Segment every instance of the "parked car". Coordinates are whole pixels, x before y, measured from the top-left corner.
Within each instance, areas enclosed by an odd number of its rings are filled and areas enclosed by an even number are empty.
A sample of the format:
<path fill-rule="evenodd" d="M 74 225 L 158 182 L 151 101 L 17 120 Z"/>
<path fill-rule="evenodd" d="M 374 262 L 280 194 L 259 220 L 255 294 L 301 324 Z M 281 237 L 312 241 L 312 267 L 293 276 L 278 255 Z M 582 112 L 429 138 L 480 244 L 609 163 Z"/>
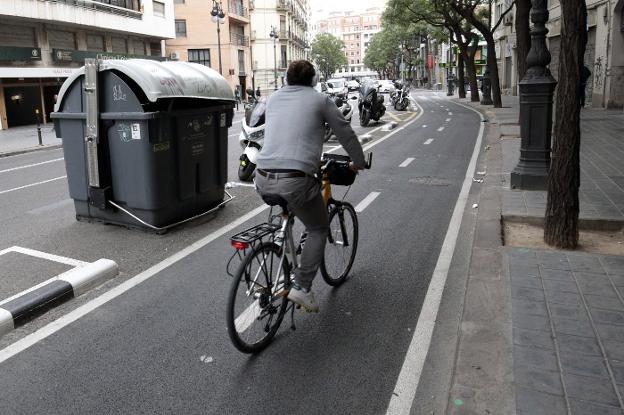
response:
<path fill-rule="evenodd" d="M 347 82 L 347 87 L 349 91 L 356 91 L 359 89 L 360 85 L 360 83 L 356 80 L 351 80 Z"/>
<path fill-rule="evenodd" d="M 396 88 L 391 80 L 380 80 L 379 83 L 379 92 L 384 93 L 390 93 L 395 92 Z"/>
<path fill-rule="evenodd" d="M 331 79 L 326 82 L 327 86 L 327 93 L 335 95 L 342 95 L 346 96 L 348 92 L 348 87 L 347 89 L 346 83 L 344 79 Z"/>

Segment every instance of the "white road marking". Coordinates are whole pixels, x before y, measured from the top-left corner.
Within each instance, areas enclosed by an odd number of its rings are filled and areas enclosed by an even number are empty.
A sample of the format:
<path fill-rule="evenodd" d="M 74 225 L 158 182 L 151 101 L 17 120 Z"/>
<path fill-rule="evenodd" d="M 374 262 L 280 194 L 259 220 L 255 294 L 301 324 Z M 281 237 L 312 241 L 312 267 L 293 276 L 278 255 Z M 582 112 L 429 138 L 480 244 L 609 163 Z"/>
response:
<path fill-rule="evenodd" d="M 367 196 L 355 207 L 355 211 L 359 213 L 361 212 L 367 207 L 379 196 L 380 192 L 372 192 Z"/>
<path fill-rule="evenodd" d="M 22 186 L 14 188 L 1 191 L 0 190 L 0 194 L 3 194 L 15 191 L 34 186 L 47 183 L 58 180 L 63 179 L 67 177 L 65 174 L 64 176 L 62 176 L 47 180 Z"/>
<path fill-rule="evenodd" d="M 426 123 L 425 125 L 422 125 L 422 128 L 426 128 L 427 127 Z"/>
<path fill-rule="evenodd" d="M 256 319 L 261 314 L 262 310 L 259 303 L 259 300 L 257 300 L 244 310 L 235 320 L 235 325 L 237 333 L 241 333 L 248 329 L 250 326 Z"/>
<path fill-rule="evenodd" d="M 415 158 L 410 158 L 412 157 L 408 158 L 403 162 L 398 166 L 400 167 L 407 167 L 411 162 L 415 160 Z"/>
<path fill-rule="evenodd" d="M 134 287 L 147 280 L 166 268 L 190 255 L 218 238 L 234 229 L 265 210 L 270 206 L 262 205 L 251 211 L 192 244 L 142 272 L 107 292 L 83 305 L 25 337 L 10 345 L 0 351 L 0 364 L 8 359 L 53 334 L 87 314 L 117 297 Z"/>
<path fill-rule="evenodd" d="M 399 129 L 395 129 L 394 131 L 369 144 L 362 147 L 365 151 L 384 141 L 389 138 L 393 135 L 400 131 Z M 420 110 L 419 114 L 415 116 L 412 120 L 406 123 L 403 127 L 405 128 L 420 118 L 424 113 L 424 111 L 422 107 L 417 103 L 416 104 Z"/>
<path fill-rule="evenodd" d="M 31 164 L 7 169 L 3 170 L 0 170 L 0 173 L 4 173 L 18 170 L 33 167 L 51 163 L 63 160 L 65 159 L 62 157 L 60 158 L 54 159 L 38 163 Z"/>
<path fill-rule="evenodd" d="M 448 115 L 451 116 L 454 114 L 452 112 L 448 112 Z"/>
<path fill-rule="evenodd" d="M 446 122 L 450 122 L 451 120 L 451 118 L 448 118 L 444 121 Z"/>
<path fill-rule="evenodd" d="M 69 205 L 73 204 L 73 199 L 69 198 L 68 199 L 64 199 L 60 201 L 54 202 L 50 204 L 46 205 L 27 211 L 28 214 L 32 214 L 36 215 L 40 214 L 56 209 L 68 206 Z"/>
<path fill-rule="evenodd" d="M 466 205 L 482 141 L 484 129 L 483 116 L 477 111 L 461 104 L 457 104 L 471 109 L 479 114 L 481 120 L 479 132 L 460 192 L 448 228 L 429 286 L 408 351 L 396 384 L 387 410 L 386 415 L 409 414 L 418 385 L 426 357 L 431 344 L 431 340 L 441 300 L 462 220 L 462 216 Z"/>
<path fill-rule="evenodd" d="M 431 144 L 431 142 L 435 141 L 433 140 L 435 139 L 432 138 L 428 139 L 422 144 L 427 145 Z"/>
<path fill-rule="evenodd" d="M 7 253 L 14 252 L 36 257 L 47 260 L 62 263 L 67 265 L 76 266 L 83 266 L 89 263 L 71 258 L 65 257 L 44 252 L 32 249 L 22 247 L 18 246 L 14 246 L 0 251 L 0 255 L 3 255 Z"/>
<path fill-rule="evenodd" d="M 443 131 L 445 127 L 443 126 L 441 127 L 440 127 L 436 130 L 439 131 Z"/>

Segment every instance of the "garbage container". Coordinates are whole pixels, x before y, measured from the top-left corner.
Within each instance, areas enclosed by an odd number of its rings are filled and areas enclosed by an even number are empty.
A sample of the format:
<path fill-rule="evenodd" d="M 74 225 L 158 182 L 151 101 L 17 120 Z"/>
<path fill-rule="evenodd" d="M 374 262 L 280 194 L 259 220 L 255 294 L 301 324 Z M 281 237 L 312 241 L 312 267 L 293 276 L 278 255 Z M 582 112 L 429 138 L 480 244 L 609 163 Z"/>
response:
<path fill-rule="evenodd" d="M 125 60 L 86 60 L 85 66 L 70 76 L 61 87 L 52 117 L 54 121 L 57 137 L 62 138 L 70 196 L 74 201 L 77 220 L 90 220 L 161 230 L 203 213 L 223 203 L 227 173 L 227 129 L 231 126 L 235 101 L 232 90 L 226 80 L 214 70 L 202 65 L 184 62 L 162 62 L 138 59 Z"/>

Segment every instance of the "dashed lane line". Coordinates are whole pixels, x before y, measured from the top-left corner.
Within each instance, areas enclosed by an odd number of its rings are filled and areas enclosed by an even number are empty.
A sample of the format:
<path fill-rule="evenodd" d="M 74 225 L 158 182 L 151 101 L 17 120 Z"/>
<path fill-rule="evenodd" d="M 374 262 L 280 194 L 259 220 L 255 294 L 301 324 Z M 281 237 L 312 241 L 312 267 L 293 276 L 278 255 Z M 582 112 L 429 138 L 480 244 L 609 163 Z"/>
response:
<path fill-rule="evenodd" d="M 18 187 L 10 189 L 0 191 L 0 195 L 3 194 L 23 189 L 43 184 L 62 179 L 67 178 L 66 174 L 62 176 L 47 180 Z"/>
<path fill-rule="evenodd" d="M 422 144 L 427 145 L 428 145 L 432 143 L 434 140 L 435 139 L 432 138 L 428 139 Z"/>
<path fill-rule="evenodd" d="M 355 208 L 355 211 L 358 213 L 362 212 L 365 209 L 380 195 L 380 192 L 372 192 L 364 198 Z"/>
<path fill-rule="evenodd" d="M 5 173 L 9 172 L 23 169 L 47 164 L 63 160 L 65 159 L 62 157 L 38 163 L 20 166 L 3 170 L 0 170 L 0 173 Z"/>
<path fill-rule="evenodd" d="M 412 157 L 408 158 L 403 162 L 398 166 L 400 167 L 407 167 L 411 162 L 415 160 L 415 158 L 410 158 Z"/>
<path fill-rule="evenodd" d="M 438 128 L 437 131 L 443 131 L 445 128 L 446 127 L 442 126 Z"/>
<path fill-rule="evenodd" d="M 445 122 L 450 122 L 451 120 L 451 118 L 446 118 Z"/>

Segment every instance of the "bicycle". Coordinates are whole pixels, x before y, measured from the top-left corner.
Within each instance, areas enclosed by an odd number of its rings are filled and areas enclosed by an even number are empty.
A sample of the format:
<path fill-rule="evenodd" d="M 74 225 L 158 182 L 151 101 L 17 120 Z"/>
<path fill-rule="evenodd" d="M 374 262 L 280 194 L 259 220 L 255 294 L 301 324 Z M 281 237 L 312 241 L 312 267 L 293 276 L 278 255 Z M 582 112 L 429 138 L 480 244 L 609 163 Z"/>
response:
<path fill-rule="evenodd" d="M 296 247 L 293 235 L 294 214 L 288 210 L 285 200 L 276 195 L 264 196 L 265 202 L 272 206 L 268 221 L 245 230 L 230 237 L 231 244 L 236 250 L 227 266 L 228 274 L 234 278 L 229 292 L 226 316 L 229 337 L 236 348 L 245 353 L 257 353 L 267 347 L 277 332 L 287 311 L 291 311 L 291 329 L 295 330 L 294 318 L 295 304 L 288 300 L 287 296 L 293 277 L 292 271 L 298 267 L 298 257 L 305 243 L 307 234 L 303 232 Z M 325 153 L 322 158 L 320 171 L 322 196 L 329 214 L 329 229 L 324 257 L 320 269 L 323 278 L 330 286 L 339 286 L 345 282 L 352 267 L 357 250 L 358 238 L 358 224 L 356 211 L 348 201 L 334 199 L 331 190 L 331 184 L 351 186 L 357 174 L 349 169 L 350 157 Z M 235 273 L 231 274 L 229 270 L 232 261 L 237 255 L 241 262 Z M 365 168 L 370 169 L 372 162 L 372 153 L 369 153 Z M 281 214 L 273 215 L 274 206 L 281 206 Z"/>

